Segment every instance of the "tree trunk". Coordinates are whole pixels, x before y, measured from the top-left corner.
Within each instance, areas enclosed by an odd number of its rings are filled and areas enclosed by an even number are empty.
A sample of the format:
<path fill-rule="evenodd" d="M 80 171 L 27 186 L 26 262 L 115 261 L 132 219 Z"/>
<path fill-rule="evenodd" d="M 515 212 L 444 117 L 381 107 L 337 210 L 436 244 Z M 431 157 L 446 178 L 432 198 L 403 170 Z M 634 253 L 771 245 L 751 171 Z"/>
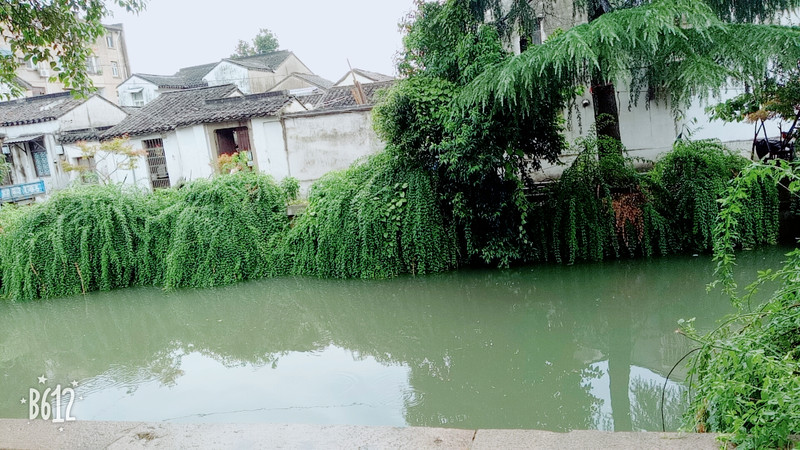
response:
<path fill-rule="evenodd" d="M 619 113 L 617 104 L 616 93 L 613 83 L 597 82 L 593 79 L 592 94 L 595 116 L 596 130 L 598 137 L 609 137 L 621 143 L 621 136 L 619 124 Z M 604 151 L 621 151 L 621 146 L 614 146 L 619 148 L 614 149 L 604 148 L 600 148 L 601 156 Z"/>
<path fill-rule="evenodd" d="M 619 113 L 616 98 L 616 92 L 612 82 L 604 80 L 599 73 L 592 77 L 592 86 L 591 90 L 592 94 L 595 116 L 596 130 L 598 137 L 606 137 L 611 138 L 621 143 L 621 137 L 619 125 Z M 612 9 L 606 0 L 593 0 L 590 4 L 588 10 L 588 21 L 591 22 Z M 612 151 L 621 152 L 621 145 L 617 145 L 615 149 L 604 148 L 600 148 L 600 158 L 604 154 Z M 599 61 L 602 68 L 603 61 Z"/>

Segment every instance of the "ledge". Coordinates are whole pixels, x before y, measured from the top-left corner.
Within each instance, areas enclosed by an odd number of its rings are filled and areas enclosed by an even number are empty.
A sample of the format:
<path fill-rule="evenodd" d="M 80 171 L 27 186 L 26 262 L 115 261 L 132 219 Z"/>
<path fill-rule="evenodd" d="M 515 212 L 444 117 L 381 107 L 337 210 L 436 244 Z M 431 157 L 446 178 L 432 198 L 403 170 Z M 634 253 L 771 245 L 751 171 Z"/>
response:
<path fill-rule="evenodd" d="M 0 448 L 39 448 L 60 449 L 105 448 L 118 449 L 138 448 L 145 449 L 200 448 L 312 448 L 319 449 L 338 448 L 479 449 L 514 449 L 531 448 L 554 449 L 572 448 L 623 449 L 719 449 L 720 445 L 712 434 L 633 432 L 575 431 L 564 433 L 529 430 L 473 430 L 437 428 L 331 425 L 258 424 L 215 424 L 80 421 L 57 424 L 40 420 L 0 419 Z"/>

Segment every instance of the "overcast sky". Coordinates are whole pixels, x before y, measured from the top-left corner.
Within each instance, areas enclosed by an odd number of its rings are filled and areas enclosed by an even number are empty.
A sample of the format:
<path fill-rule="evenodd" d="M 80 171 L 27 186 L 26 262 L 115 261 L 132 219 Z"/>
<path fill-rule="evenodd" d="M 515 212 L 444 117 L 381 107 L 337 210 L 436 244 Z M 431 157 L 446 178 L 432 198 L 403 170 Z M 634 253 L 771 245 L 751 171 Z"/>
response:
<path fill-rule="evenodd" d="M 295 0 L 291 1 L 261 0 L 148 0 L 148 8 L 137 16 L 114 8 L 114 16 L 106 19 L 105 23 L 123 23 L 132 72 L 159 74 L 171 74 L 183 67 L 213 62 L 231 55 L 239 39 L 251 40 L 261 28 L 268 28 L 278 37 L 281 49 L 290 50 L 315 73 L 335 82 L 348 71 L 347 58 L 354 67 L 395 75 L 393 57 L 401 48 L 401 37 L 397 24 L 413 8 L 413 0 Z"/>

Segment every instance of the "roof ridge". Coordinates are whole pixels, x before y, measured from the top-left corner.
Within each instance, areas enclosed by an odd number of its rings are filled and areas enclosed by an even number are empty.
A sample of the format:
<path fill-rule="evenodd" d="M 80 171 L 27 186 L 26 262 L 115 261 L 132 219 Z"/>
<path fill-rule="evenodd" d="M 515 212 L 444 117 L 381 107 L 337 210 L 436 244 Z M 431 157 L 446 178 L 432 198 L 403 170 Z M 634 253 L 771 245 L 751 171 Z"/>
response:
<path fill-rule="evenodd" d="M 26 103 L 32 101 L 44 100 L 62 97 L 71 96 L 71 91 L 63 91 L 65 92 L 60 92 L 40 95 L 31 97 L 26 97 L 15 99 L 9 100 L 4 102 L 0 102 L 0 105 L 3 105 L 13 103 L 19 104 L 22 103 Z"/>

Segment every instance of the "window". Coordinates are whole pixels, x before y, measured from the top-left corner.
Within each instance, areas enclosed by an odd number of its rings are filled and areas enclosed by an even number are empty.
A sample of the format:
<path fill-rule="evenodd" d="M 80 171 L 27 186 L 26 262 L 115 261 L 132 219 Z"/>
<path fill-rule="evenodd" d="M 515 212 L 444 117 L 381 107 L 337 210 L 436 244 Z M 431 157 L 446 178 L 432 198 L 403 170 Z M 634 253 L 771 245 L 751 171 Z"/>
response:
<path fill-rule="evenodd" d="M 113 34 L 110 33 L 106 35 L 107 47 L 110 48 L 114 48 L 114 39 Z"/>
<path fill-rule="evenodd" d="M 113 77 L 119 78 L 119 71 L 118 64 L 116 61 L 112 61 L 111 64 L 111 68 Z"/>
<path fill-rule="evenodd" d="M 131 92 L 131 95 L 132 105 L 138 107 L 144 106 L 145 102 L 144 101 L 142 89 L 137 92 Z"/>
<path fill-rule="evenodd" d="M 98 60 L 96 56 L 92 56 L 88 58 L 87 57 L 86 65 L 86 69 L 88 73 L 93 74 L 99 74 L 100 70 Z"/>
<path fill-rule="evenodd" d="M 520 32 L 519 45 L 520 53 L 525 52 L 530 46 L 535 45 L 540 45 L 542 42 L 542 18 L 536 18 L 530 36 L 529 36 L 523 31 Z"/>
<path fill-rule="evenodd" d="M 98 172 L 97 174 L 96 169 L 94 157 L 88 156 L 90 157 L 78 157 L 76 161 L 78 168 L 79 175 L 81 183 L 86 184 L 94 184 L 98 183 L 99 179 Z"/>
<path fill-rule="evenodd" d="M 247 127 L 238 127 L 236 128 L 228 128 L 215 130 L 218 150 L 218 155 L 222 155 L 225 154 L 230 155 L 236 152 L 249 151 L 250 147 L 249 132 Z"/>
<path fill-rule="evenodd" d="M 31 154 L 32 156 L 37 177 L 51 176 L 47 150 L 46 150 L 42 141 L 30 141 L 29 143 Z"/>
<path fill-rule="evenodd" d="M 33 59 L 26 59 L 25 62 L 25 67 L 30 70 L 37 70 L 38 67 L 37 66 L 32 60 Z"/>
<path fill-rule="evenodd" d="M 162 139 L 150 139 L 142 141 L 147 153 L 147 159 L 150 175 L 151 185 L 154 190 L 160 188 L 169 188 L 170 184 L 169 175 L 167 169 L 167 163 Z"/>

